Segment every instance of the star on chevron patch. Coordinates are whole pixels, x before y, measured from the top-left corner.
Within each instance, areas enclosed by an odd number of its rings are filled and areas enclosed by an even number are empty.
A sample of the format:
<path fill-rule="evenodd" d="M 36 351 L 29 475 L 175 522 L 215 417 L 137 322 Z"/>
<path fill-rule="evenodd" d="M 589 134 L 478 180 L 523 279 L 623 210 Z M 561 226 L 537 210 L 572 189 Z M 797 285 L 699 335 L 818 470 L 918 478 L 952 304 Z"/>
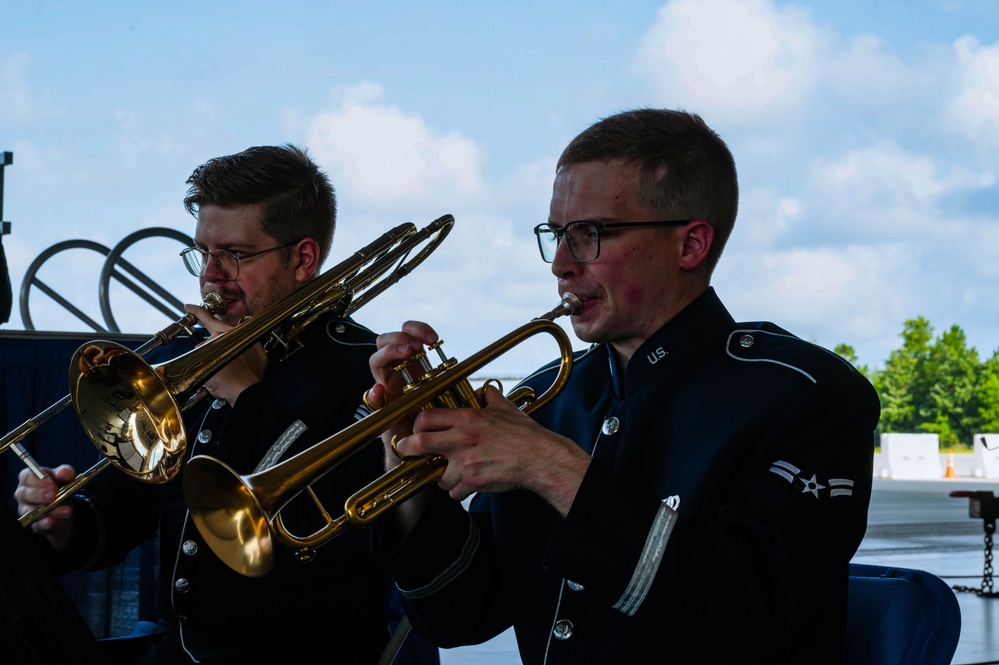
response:
<path fill-rule="evenodd" d="M 846 478 L 837 478 L 819 479 L 818 474 L 812 472 L 810 476 L 791 463 L 783 460 L 775 460 L 769 470 L 785 480 L 796 489 L 800 488 L 801 494 L 810 494 L 816 499 L 852 496 L 854 481 Z"/>

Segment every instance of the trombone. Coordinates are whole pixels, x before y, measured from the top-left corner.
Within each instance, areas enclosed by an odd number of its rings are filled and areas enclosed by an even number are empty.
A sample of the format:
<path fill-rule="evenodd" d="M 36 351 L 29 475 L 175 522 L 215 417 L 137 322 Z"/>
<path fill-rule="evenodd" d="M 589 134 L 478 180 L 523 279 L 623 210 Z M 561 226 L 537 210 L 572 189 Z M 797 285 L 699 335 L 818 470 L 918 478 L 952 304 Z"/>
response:
<path fill-rule="evenodd" d="M 33 458 L 20 442 L 40 426 L 72 404 L 74 395 L 68 394 L 35 416 L 0 438 L 0 454 L 10 448 L 36 476 L 41 479 L 49 475 Z M 198 321 L 194 314 L 187 314 L 156 333 L 147 341 L 133 352 L 138 356 L 144 356 L 153 350 L 164 345 L 182 333 L 195 335 L 193 327 Z M 109 460 L 105 458 L 79 476 L 71 483 L 60 489 L 68 496 L 107 466 Z M 214 315 L 224 313 L 226 308 L 225 300 L 217 293 L 209 292 L 200 304 Z M 39 508 L 37 515 L 29 514 L 21 518 L 22 525 L 31 523 L 54 508 L 62 500 L 58 499 L 56 503 L 43 512 Z M 76 355 L 81 354 L 79 349 Z"/>
<path fill-rule="evenodd" d="M 455 218 L 446 214 L 420 230 L 410 223 L 398 225 L 286 298 L 224 334 L 208 339 L 196 348 L 172 360 L 153 367 L 124 346 L 102 340 L 83 345 L 76 353 L 70 368 L 71 402 L 87 435 L 104 456 L 99 465 L 59 491 L 55 501 L 19 517 L 20 524 L 29 525 L 53 509 L 110 463 L 144 483 L 160 483 L 170 480 L 180 471 L 187 445 L 181 412 L 192 404 L 203 383 L 255 343 L 261 342 L 268 353 L 286 356 L 299 347 L 298 333 L 327 312 L 344 318 L 406 276 L 438 247 L 451 231 Z M 89 364 L 84 353 L 94 345 L 102 351 L 101 363 Z"/>
<path fill-rule="evenodd" d="M 576 295 L 566 292 L 555 309 L 521 326 L 462 362 L 446 358 L 440 348 L 440 340 L 429 348 L 440 354 L 441 364 L 432 368 L 422 353 L 413 358 L 424 373 L 415 380 L 399 366 L 407 383 L 402 396 L 334 435 L 288 459 L 262 471 L 241 476 L 215 457 L 200 455 L 189 459 L 183 480 L 185 496 L 192 519 L 214 553 L 232 569 L 251 578 L 265 575 L 273 565 L 273 536 L 303 559 L 311 558 L 312 549 L 352 526 L 365 526 L 396 505 L 440 478 L 448 460 L 440 454 L 408 458 L 346 500 L 343 515 L 333 519 L 323 510 L 326 525 L 307 537 L 291 535 L 282 522 L 280 510 L 327 472 L 389 428 L 421 410 L 436 407 L 484 407 L 482 392 L 472 389 L 467 377 L 525 339 L 541 333 L 549 333 L 559 346 L 561 359 L 557 376 L 551 387 L 540 396 L 524 386 L 507 395 L 527 414 L 550 402 L 566 385 L 572 367 L 572 348 L 567 333 L 553 320 L 560 316 L 578 314 L 582 307 Z"/>

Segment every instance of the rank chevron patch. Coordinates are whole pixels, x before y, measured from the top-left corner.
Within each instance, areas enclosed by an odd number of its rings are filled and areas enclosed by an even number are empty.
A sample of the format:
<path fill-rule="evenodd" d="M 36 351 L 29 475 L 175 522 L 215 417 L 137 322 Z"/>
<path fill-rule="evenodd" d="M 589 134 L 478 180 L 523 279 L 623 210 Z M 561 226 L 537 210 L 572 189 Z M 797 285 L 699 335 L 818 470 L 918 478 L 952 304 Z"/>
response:
<path fill-rule="evenodd" d="M 801 486 L 801 494 L 809 493 L 816 499 L 822 498 L 821 493 L 828 490 L 828 497 L 852 496 L 854 481 L 846 478 L 831 478 L 821 482 L 814 472 L 809 478 L 796 466 L 784 460 L 775 460 L 769 470 L 779 476 L 795 487 Z"/>

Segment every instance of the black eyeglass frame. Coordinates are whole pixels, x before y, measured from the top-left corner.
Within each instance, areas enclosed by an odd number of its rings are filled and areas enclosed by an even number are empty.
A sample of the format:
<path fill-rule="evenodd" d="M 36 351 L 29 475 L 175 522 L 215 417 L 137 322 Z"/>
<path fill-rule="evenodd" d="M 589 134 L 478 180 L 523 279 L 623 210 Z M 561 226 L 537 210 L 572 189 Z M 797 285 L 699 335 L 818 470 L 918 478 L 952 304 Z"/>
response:
<path fill-rule="evenodd" d="M 186 248 L 179 253 L 189 273 L 200 279 L 208 265 L 208 257 L 211 257 L 217 270 L 222 273 L 219 262 L 215 255 L 220 252 L 224 252 L 233 257 L 236 266 L 235 273 L 232 277 L 222 274 L 226 279 L 233 280 L 237 279 L 240 273 L 240 262 L 244 260 L 254 258 L 267 253 L 296 245 L 301 239 L 255 252 L 238 254 L 229 249 L 221 248 L 210 252 L 206 249 L 195 246 Z M 195 273 L 187 258 L 187 255 L 196 252 L 202 256 L 202 266 L 199 272 Z"/>
<path fill-rule="evenodd" d="M 596 245 L 594 256 L 582 260 L 576 256 L 570 243 L 568 248 L 571 256 L 576 261 L 582 263 L 593 261 L 599 257 L 601 231 L 608 229 L 628 227 L 651 226 L 675 226 L 688 224 L 695 220 L 670 220 L 639 222 L 617 222 L 607 223 L 590 220 L 579 220 L 567 223 L 564 227 L 557 227 L 549 223 L 538 224 L 534 229 L 542 259 L 547 263 L 552 263 L 559 244 L 565 236 L 569 228 L 578 224 L 586 224 L 592 227 L 596 236 Z M 551 232 L 555 238 L 555 244 L 550 258 L 547 257 L 541 234 L 542 229 Z"/>

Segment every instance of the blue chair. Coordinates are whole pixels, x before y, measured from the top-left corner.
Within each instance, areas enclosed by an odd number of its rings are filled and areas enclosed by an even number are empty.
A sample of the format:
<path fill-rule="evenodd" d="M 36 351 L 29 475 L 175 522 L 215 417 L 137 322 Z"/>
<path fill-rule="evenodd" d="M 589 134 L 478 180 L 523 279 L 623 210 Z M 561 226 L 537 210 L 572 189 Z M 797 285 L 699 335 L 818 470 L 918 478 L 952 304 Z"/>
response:
<path fill-rule="evenodd" d="M 875 565 L 851 563 L 849 583 L 846 663 L 861 665 L 949 665 L 957 648 L 961 626 L 961 611 L 955 593 L 944 581 L 932 574 L 921 570 Z"/>

